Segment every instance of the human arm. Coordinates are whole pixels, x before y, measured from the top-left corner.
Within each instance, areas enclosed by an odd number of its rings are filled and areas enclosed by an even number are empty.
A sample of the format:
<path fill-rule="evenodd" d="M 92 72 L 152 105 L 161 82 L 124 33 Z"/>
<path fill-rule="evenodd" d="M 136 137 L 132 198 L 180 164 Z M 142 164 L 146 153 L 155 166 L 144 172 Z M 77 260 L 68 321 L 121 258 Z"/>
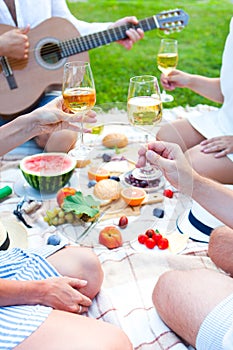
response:
<path fill-rule="evenodd" d="M 29 25 L 22 29 L 13 29 L 4 33 L 0 36 L 0 56 L 6 56 L 10 58 L 19 59 L 26 59 L 28 58 L 29 46 L 29 42 L 27 34 L 28 33 L 30 29 Z"/>
<path fill-rule="evenodd" d="M 215 216 L 226 225 L 233 228 L 233 217 L 229 214 L 233 205 L 233 191 L 219 183 L 215 182 L 200 175 L 193 170 L 179 146 L 175 144 L 157 141 L 159 142 L 153 142 L 148 145 L 148 150 L 143 146 L 139 151 L 139 158 L 137 163 L 137 167 L 142 167 L 145 163 L 145 155 L 150 163 L 159 167 L 168 181 L 181 192 L 192 197 L 196 201 L 208 211 Z"/>
<path fill-rule="evenodd" d="M 86 286 L 87 282 L 83 280 L 66 277 L 54 277 L 43 280 L 33 281 L 20 281 L 0 279 L 0 306 L 21 305 L 33 305 L 40 304 L 45 306 L 49 306 L 55 309 L 78 313 L 79 305 L 83 305 L 86 308 L 91 305 L 91 299 L 79 292 L 82 287 Z"/>
<path fill-rule="evenodd" d="M 163 73 L 161 76 L 161 82 L 164 88 L 171 91 L 178 87 L 181 88 L 187 88 L 193 91 L 198 94 L 218 103 L 223 103 L 223 96 L 221 91 L 220 82 L 220 78 L 211 78 L 198 75 L 191 74 L 178 70 L 174 70 L 166 77 Z"/>
<path fill-rule="evenodd" d="M 0 127 L 0 156 L 1 156 L 23 143 L 36 136 L 45 134 L 49 134 L 56 131 L 60 131 L 64 129 L 67 129 L 79 132 L 80 130 L 79 126 L 72 123 L 81 121 L 82 116 L 74 117 L 70 114 L 63 111 L 63 105 L 62 98 L 57 98 L 52 101 L 46 105 L 42 107 L 35 110 L 28 114 L 20 116 L 8 123 Z M 89 117 L 84 120 L 90 124 L 96 121 L 96 113 L 92 112 L 89 112 Z M 84 129 L 84 133 L 88 131 L 87 129 Z"/>
<path fill-rule="evenodd" d="M 205 153 L 215 153 L 214 157 L 216 158 L 220 158 L 225 156 L 228 154 L 233 153 L 233 136 L 229 135 L 230 136 L 221 136 L 208 139 L 205 140 L 200 143 L 201 147 L 201 151 Z"/>

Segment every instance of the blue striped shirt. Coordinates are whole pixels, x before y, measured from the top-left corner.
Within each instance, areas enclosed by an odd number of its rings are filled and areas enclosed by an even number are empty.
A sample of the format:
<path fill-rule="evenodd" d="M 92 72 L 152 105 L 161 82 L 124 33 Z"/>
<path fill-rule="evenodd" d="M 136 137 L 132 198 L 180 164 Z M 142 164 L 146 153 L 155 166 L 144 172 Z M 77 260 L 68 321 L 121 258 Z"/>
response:
<path fill-rule="evenodd" d="M 18 280 L 22 281 L 33 280 L 40 280 L 56 276 L 60 276 L 56 270 L 45 258 L 60 249 L 61 249 L 61 246 L 46 246 L 41 249 L 25 250 L 15 248 L 4 251 L 0 251 L 0 279 Z M 53 309 L 50 307 L 39 305 L 21 305 L 15 306 L 0 307 L 0 350 L 8 350 L 12 349 L 18 345 L 41 325 Z"/>

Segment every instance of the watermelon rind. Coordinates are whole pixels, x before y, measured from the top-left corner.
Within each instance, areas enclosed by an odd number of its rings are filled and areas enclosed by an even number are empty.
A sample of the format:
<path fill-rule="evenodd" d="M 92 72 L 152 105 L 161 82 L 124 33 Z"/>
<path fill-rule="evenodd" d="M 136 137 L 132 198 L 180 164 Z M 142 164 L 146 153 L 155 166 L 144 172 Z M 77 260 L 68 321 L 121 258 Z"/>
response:
<path fill-rule="evenodd" d="M 73 173 L 76 166 L 76 160 L 72 157 L 65 153 L 55 152 L 48 153 L 40 153 L 25 157 L 21 161 L 19 167 L 24 177 L 30 186 L 39 191 L 45 193 L 54 193 L 58 191 L 58 190 L 66 185 L 70 179 Z M 56 171 L 50 171 L 50 175 L 44 175 L 42 171 L 29 170 L 27 166 L 28 162 L 32 162 L 37 160 L 40 165 L 40 158 L 42 162 L 49 157 L 56 159 L 61 163 L 61 168 L 59 171 L 55 170 Z M 62 169 L 65 161 L 69 163 L 68 167 L 66 169 Z"/>

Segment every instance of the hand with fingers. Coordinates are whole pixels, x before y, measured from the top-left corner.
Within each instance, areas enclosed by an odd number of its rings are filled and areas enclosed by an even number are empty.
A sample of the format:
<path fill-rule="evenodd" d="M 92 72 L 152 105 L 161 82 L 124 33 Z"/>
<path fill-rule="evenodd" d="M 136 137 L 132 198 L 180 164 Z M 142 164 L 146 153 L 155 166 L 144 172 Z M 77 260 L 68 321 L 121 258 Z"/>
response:
<path fill-rule="evenodd" d="M 29 25 L 24 28 L 20 29 L 13 29 L 3 33 L 0 37 L 0 56 L 5 56 L 16 59 L 26 59 L 28 58 L 29 50 L 29 40 L 27 35 L 30 29 Z"/>
<path fill-rule="evenodd" d="M 221 136 L 212 138 L 205 140 L 200 143 L 202 153 L 215 153 L 214 157 L 216 158 L 220 158 L 225 156 L 228 154 L 233 153 L 233 136 L 229 135 L 230 136 Z"/>
<path fill-rule="evenodd" d="M 121 45 L 123 46 L 127 49 L 130 50 L 135 42 L 139 41 L 139 40 L 143 39 L 144 35 L 144 31 L 140 28 L 134 29 L 135 28 L 131 28 L 126 31 L 127 37 L 127 38 L 120 40 L 116 41 Z M 128 23 L 130 23 L 133 25 L 137 25 L 138 23 L 138 21 L 136 17 L 135 16 L 131 16 L 129 17 L 125 17 L 121 19 L 120 19 L 110 26 L 112 27 L 116 27 L 120 26 L 125 25 Z"/>
<path fill-rule="evenodd" d="M 66 277 L 55 277 L 47 279 L 40 281 L 35 282 L 40 284 L 38 289 L 39 293 L 39 300 L 36 301 L 43 305 L 49 306 L 55 309 L 79 314 L 87 312 L 88 308 L 92 303 L 91 299 L 87 297 L 78 290 L 86 286 L 87 281 L 79 279 Z"/>

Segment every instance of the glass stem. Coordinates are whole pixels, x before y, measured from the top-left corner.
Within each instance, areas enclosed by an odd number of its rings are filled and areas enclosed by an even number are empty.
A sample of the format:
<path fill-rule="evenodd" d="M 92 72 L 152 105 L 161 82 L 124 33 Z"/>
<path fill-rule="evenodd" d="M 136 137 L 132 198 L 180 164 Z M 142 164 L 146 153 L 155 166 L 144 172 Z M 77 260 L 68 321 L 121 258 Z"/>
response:
<path fill-rule="evenodd" d="M 81 132 L 80 130 L 81 134 L 81 145 L 84 145 L 84 138 L 83 125 L 83 120 L 82 118 L 81 125 Z"/>

